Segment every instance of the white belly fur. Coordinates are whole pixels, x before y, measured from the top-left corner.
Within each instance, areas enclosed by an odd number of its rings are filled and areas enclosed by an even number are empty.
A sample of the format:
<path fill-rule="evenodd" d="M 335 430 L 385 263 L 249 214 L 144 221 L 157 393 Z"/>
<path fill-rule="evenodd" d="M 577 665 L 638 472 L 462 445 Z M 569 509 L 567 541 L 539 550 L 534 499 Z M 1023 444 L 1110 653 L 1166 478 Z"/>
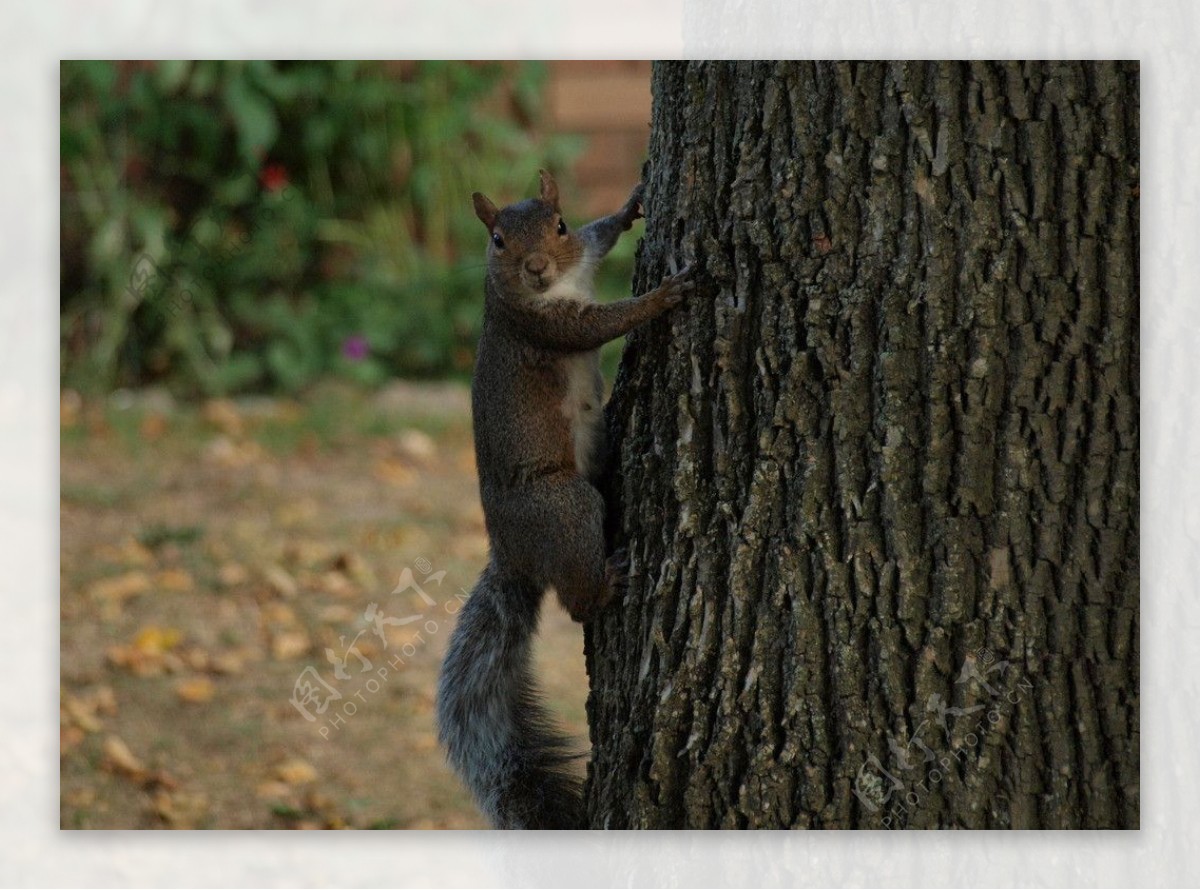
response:
<path fill-rule="evenodd" d="M 603 384 L 599 369 L 599 351 L 570 355 L 565 359 L 568 382 L 561 409 L 571 425 L 577 472 L 589 478 L 597 456 L 595 447 L 602 415 Z M 589 302 L 594 299 L 594 276 L 596 260 L 586 257 L 546 291 L 543 298 Z"/>
<path fill-rule="evenodd" d="M 595 445 L 602 414 L 601 408 L 602 394 L 600 384 L 598 351 L 573 355 L 565 359 L 568 380 L 567 391 L 562 403 L 562 411 L 571 425 L 577 471 L 585 477 L 589 476 L 595 460 Z"/>

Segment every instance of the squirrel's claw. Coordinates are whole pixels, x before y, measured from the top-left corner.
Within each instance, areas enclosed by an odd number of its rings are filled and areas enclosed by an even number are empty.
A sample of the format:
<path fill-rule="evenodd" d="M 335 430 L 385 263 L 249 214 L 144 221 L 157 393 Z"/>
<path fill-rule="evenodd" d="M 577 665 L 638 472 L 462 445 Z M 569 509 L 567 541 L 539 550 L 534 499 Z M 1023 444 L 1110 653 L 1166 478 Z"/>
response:
<path fill-rule="evenodd" d="M 632 191 L 629 198 L 620 212 L 626 229 L 631 228 L 634 221 L 644 218 L 644 206 L 643 202 L 644 190 L 644 184 L 640 183 Z"/>

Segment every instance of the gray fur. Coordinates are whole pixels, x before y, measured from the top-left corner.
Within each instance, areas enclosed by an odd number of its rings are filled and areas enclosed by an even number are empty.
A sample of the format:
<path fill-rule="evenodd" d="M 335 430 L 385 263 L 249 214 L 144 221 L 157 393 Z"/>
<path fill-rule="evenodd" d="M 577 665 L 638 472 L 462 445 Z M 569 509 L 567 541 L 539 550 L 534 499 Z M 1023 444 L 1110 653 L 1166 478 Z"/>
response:
<path fill-rule="evenodd" d="M 595 484 L 604 472 L 594 459 L 603 454 L 603 423 L 580 423 L 577 414 L 583 404 L 599 413 L 602 387 L 594 350 L 679 303 L 691 284 L 685 271 L 645 295 L 606 305 L 591 301 L 595 266 L 640 215 L 640 185 L 622 210 L 566 235 L 559 228 L 556 185 L 543 173 L 541 197 L 498 210 L 484 195 L 474 195 L 476 212 L 494 237 L 488 251 L 484 317 L 472 387 L 474 431 L 481 497 L 492 557 L 460 615 L 442 667 L 437 698 L 439 740 L 484 812 L 497 828 L 576 828 L 585 824 L 579 782 L 567 769 L 573 757 L 568 740 L 554 731 L 533 686 L 529 652 L 544 591 L 552 586 L 573 619 L 587 622 L 613 598 L 621 565 L 605 559 L 604 502 Z"/>

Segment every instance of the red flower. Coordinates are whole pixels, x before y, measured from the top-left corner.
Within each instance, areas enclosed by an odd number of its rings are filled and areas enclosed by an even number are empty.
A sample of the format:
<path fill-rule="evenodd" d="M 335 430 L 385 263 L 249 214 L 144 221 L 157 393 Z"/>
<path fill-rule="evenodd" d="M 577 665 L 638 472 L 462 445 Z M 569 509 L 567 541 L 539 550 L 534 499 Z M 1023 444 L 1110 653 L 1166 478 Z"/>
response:
<path fill-rule="evenodd" d="M 288 185 L 289 181 L 286 168 L 281 164 L 267 164 L 262 169 L 260 173 L 260 181 L 263 187 L 270 191 L 277 191 L 281 190 Z"/>

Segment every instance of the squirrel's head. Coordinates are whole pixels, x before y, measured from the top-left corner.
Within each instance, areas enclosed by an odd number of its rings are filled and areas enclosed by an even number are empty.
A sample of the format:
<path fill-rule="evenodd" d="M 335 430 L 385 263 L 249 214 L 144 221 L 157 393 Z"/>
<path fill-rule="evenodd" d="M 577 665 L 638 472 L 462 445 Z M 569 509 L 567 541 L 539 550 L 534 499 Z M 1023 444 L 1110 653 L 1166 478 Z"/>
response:
<path fill-rule="evenodd" d="M 577 267 L 584 257 L 584 244 L 582 239 L 568 228 L 561 214 L 557 184 L 549 173 L 543 170 L 540 174 L 541 186 L 539 198 L 522 201 L 499 210 L 486 196 L 477 192 L 472 195 L 476 214 L 489 230 L 488 261 L 489 270 L 497 275 L 505 291 L 544 294 L 557 281 Z"/>

